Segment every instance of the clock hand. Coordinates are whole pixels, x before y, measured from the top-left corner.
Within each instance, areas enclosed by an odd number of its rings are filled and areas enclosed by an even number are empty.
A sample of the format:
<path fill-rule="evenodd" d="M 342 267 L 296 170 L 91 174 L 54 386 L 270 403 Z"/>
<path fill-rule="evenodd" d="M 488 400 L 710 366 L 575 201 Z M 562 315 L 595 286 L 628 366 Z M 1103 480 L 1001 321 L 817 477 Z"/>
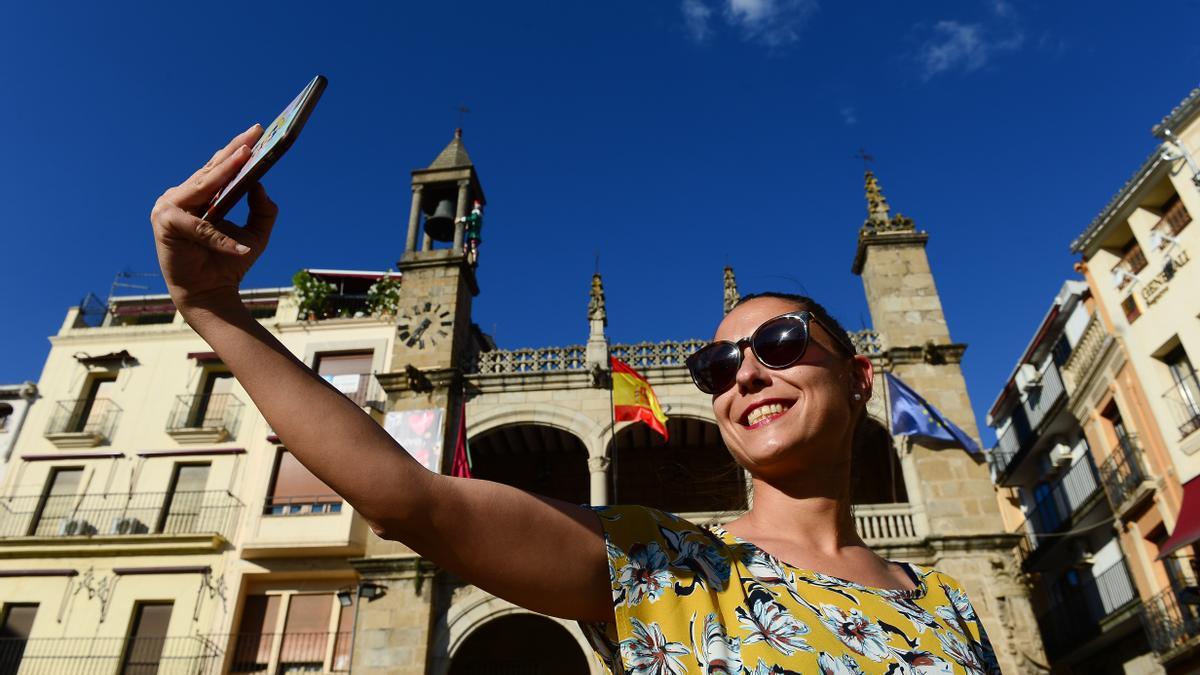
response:
<path fill-rule="evenodd" d="M 410 347 L 414 346 L 421 338 L 432 322 L 427 316 L 418 327 L 415 328 L 410 338 L 406 341 L 406 345 Z"/>

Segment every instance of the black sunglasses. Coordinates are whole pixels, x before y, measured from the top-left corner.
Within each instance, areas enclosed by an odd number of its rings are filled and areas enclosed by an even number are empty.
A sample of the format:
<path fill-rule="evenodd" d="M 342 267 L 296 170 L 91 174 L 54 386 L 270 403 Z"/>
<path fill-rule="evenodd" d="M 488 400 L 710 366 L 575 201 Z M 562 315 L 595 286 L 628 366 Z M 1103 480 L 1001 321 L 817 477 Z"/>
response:
<path fill-rule="evenodd" d="M 717 394 L 729 388 L 734 382 L 742 361 L 743 346 L 748 343 L 759 362 L 771 369 L 787 368 L 799 361 L 805 355 L 810 339 L 810 321 L 815 320 L 829 334 L 848 356 L 853 356 L 856 352 L 854 345 L 844 332 L 832 329 L 816 315 L 808 311 L 800 311 L 771 318 L 759 326 L 750 337 L 745 337 L 735 341 L 717 341 L 705 346 L 686 359 L 686 365 L 695 384 L 704 393 Z"/>

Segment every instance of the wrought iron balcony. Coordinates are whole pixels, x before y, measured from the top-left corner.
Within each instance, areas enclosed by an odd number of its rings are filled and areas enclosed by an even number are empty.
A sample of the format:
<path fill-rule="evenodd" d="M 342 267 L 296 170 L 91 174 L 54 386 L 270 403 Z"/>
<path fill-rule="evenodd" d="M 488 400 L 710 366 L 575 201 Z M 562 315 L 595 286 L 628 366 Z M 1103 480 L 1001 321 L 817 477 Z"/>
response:
<path fill-rule="evenodd" d="M 178 491 L 173 492 L 95 495 L 42 495 L 14 496 L 0 500 L 0 538 L 25 537 L 115 537 L 135 535 L 202 535 L 217 534 L 228 540 L 232 538 L 244 505 L 226 491 Z"/>
<path fill-rule="evenodd" d="M 324 633 L 240 633 L 213 638 L 214 642 L 220 641 L 229 645 L 230 655 L 228 659 L 230 674 L 271 672 L 276 673 L 309 672 L 326 673 L 349 672 L 352 634 L 348 632 L 328 632 Z"/>
<path fill-rule="evenodd" d="M 183 637 L 125 637 L 39 638 L 25 639 L 8 637 L 0 638 L 0 672 L 26 675 L 106 675 L 119 672 L 128 674 L 155 673 L 162 675 L 190 675 L 216 673 L 220 667 L 221 649 L 204 635 Z"/>
<path fill-rule="evenodd" d="M 1082 510 L 1098 492 L 1100 483 L 1090 450 L 1052 484 L 1049 492 L 1037 502 L 1024 523 L 1016 531 L 1024 536 L 1017 545 L 1022 565 L 1030 565 L 1041 547 L 1056 539 L 1044 539 L 1044 535 L 1054 534 L 1070 525 L 1074 516 Z"/>
<path fill-rule="evenodd" d="M 112 439 L 122 409 L 113 402 L 106 398 L 59 400 L 55 406 L 45 433 L 46 437 L 60 447 L 91 447 Z"/>
<path fill-rule="evenodd" d="M 1130 578 L 1125 562 L 1122 558 L 1118 563 L 1094 576 L 1085 571 L 1078 573 L 1081 579 L 1079 584 L 1056 594 L 1047 611 L 1037 617 L 1048 657 L 1053 660 L 1074 649 L 1079 647 L 1102 632 L 1102 622 L 1121 611 L 1136 606 L 1138 596 Z"/>
<path fill-rule="evenodd" d="M 1182 439 L 1200 428 L 1200 384 L 1194 371 L 1188 376 L 1177 382 L 1163 394 L 1163 398 L 1168 402 L 1168 406 L 1172 411 Z"/>
<path fill-rule="evenodd" d="M 219 442 L 235 435 L 244 404 L 233 394 L 199 394 L 177 396 L 166 426 L 166 431 L 178 440 L 193 440 L 199 442 Z"/>
<path fill-rule="evenodd" d="M 1143 486 L 1150 477 L 1143 465 L 1142 455 L 1137 434 L 1132 431 L 1118 438 L 1118 445 L 1100 467 L 1100 475 L 1103 486 L 1114 509 L 1120 512 L 1135 495 L 1139 494 Z"/>
<path fill-rule="evenodd" d="M 1195 561 L 1192 557 L 1168 559 L 1175 564 L 1177 578 L 1173 578 L 1171 586 L 1144 602 L 1143 621 L 1151 646 L 1160 657 L 1167 657 L 1200 643 L 1200 589 L 1193 566 Z"/>
<path fill-rule="evenodd" d="M 329 375 L 324 377 L 329 383 L 361 407 L 374 407 L 382 410 L 387 397 L 373 373 L 359 373 L 357 374 Z"/>

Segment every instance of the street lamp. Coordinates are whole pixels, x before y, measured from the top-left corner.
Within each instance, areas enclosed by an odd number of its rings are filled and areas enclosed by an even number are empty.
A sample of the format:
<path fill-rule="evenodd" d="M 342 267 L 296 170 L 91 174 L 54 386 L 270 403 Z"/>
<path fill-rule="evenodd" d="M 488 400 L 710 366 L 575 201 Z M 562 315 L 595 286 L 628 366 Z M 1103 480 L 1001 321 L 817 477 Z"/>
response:
<path fill-rule="evenodd" d="M 359 581 L 355 588 L 339 590 L 336 594 L 340 606 L 344 608 L 354 604 L 354 611 L 349 648 L 349 660 L 348 669 L 351 669 L 354 653 L 354 647 L 360 603 L 355 601 L 355 595 L 360 599 L 364 598 L 371 602 L 385 595 L 388 587 L 378 583 Z"/>

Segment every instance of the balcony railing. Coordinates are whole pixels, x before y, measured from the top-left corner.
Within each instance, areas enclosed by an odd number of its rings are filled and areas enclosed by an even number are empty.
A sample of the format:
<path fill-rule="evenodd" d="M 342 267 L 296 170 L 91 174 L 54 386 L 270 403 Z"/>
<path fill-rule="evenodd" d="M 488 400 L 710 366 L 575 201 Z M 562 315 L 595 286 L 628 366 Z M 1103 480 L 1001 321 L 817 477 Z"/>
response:
<path fill-rule="evenodd" d="M 1101 632 L 1101 622 L 1119 611 L 1132 605 L 1138 597 L 1131 580 L 1124 559 L 1095 576 L 1081 571 L 1080 576 L 1085 577 L 1077 586 L 1066 588 L 1060 595 L 1038 619 L 1048 658 L 1054 659 L 1074 648 L 1080 647 L 1087 641 Z"/>
<path fill-rule="evenodd" d="M 1157 232 L 1173 236 L 1179 234 L 1193 219 L 1180 199 L 1175 198 L 1165 212 L 1159 222 L 1151 228 L 1151 232 Z M 1160 243 L 1159 248 L 1165 248 L 1170 243 L 1165 239 Z"/>
<path fill-rule="evenodd" d="M 224 643 L 230 645 L 229 674 L 272 672 L 277 673 L 308 672 L 328 673 L 335 672 L 349 672 L 351 632 L 332 632 L 328 633 L 240 633 L 227 636 Z"/>
<path fill-rule="evenodd" d="M 323 494 L 306 496 L 278 497 L 271 496 L 265 500 L 264 515 L 273 516 L 328 514 L 341 513 L 344 499 L 338 494 Z"/>
<path fill-rule="evenodd" d="M 387 398 L 375 375 L 371 373 L 360 373 L 356 374 L 332 375 L 323 376 L 325 380 L 361 407 L 377 407 L 381 409 Z"/>
<path fill-rule="evenodd" d="M 1120 509 L 1138 490 L 1149 477 L 1142 463 L 1139 440 L 1136 433 L 1129 432 L 1118 438 L 1118 446 L 1102 464 L 1099 471 L 1102 484 L 1111 503 L 1115 509 Z"/>
<path fill-rule="evenodd" d="M 906 503 L 897 504 L 863 504 L 852 507 L 856 528 L 861 537 L 870 544 L 876 546 L 889 543 L 914 540 L 918 537 L 911 505 Z"/>
<path fill-rule="evenodd" d="M 204 636 L 184 637 L 50 638 L 0 638 L 0 673 L 26 675 L 110 675 L 115 672 L 130 675 L 208 675 L 220 669 L 221 648 Z"/>
<path fill-rule="evenodd" d="M 209 431 L 225 437 L 234 435 L 244 405 L 234 394 L 201 394 L 199 395 L 183 395 L 177 396 L 166 427 L 167 432 Z"/>
<path fill-rule="evenodd" d="M 1112 267 L 1114 274 L 1119 270 L 1124 270 L 1128 274 L 1121 274 L 1118 284 L 1118 290 L 1122 290 L 1130 284 L 1133 278 L 1131 275 L 1136 275 L 1148 266 L 1148 262 L 1138 243 L 1134 243 L 1122 256 L 1116 265 Z"/>
<path fill-rule="evenodd" d="M 1169 389 L 1163 395 L 1174 415 L 1181 437 L 1185 437 L 1200 428 L 1200 383 L 1197 379 L 1197 374 L 1193 371 L 1189 376 L 1177 382 Z"/>
<path fill-rule="evenodd" d="M 91 437 L 97 441 L 104 440 L 111 440 L 121 409 L 112 400 L 102 398 L 90 399 L 61 400 L 57 402 L 46 430 L 46 436 L 65 435 L 77 435 Z"/>
<path fill-rule="evenodd" d="M 1044 542 L 1042 536 L 1055 533 L 1070 523 L 1074 515 L 1086 504 L 1099 489 L 1098 476 L 1089 450 L 1067 470 L 1065 474 L 1053 483 L 1049 493 L 1037 502 L 1018 531 L 1026 536 L 1020 540 L 1018 547 L 1022 563 L 1026 565 Z"/>
<path fill-rule="evenodd" d="M 52 537 L 217 534 L 232 540 L 243 506 L 237 498 L 224 491 L 175 491 L 177 492 L 92 495 L 48 495 L 14 496 L 0 500 L 0 537 Z"/>
<path fill-rule="evenodd" d="M 1052 411 L 1054 406 L 1062 397 L 1065 391 L 1058 367 L 1052 364 L 1042 373 L 1040 380 L 1040 386 L 1032 387 L 1027 390 L 1027 398 L 1022 404 L 1027 413 L 1030 428 L 1037 430 Z"/>

